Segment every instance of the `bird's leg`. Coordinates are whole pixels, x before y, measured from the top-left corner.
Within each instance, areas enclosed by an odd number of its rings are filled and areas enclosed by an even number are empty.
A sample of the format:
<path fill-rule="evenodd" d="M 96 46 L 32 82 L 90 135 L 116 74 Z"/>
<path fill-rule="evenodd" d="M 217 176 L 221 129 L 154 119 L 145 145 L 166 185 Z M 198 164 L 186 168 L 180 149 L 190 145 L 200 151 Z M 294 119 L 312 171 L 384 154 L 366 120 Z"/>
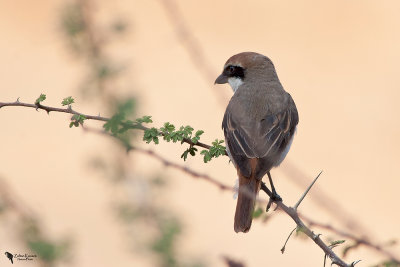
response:
<path fill-rule="evenodd" d="M 271 206 L 272 202 L 277 201 L 282 201 L 282 199 L 277 193 L 275 189 L 274 185 L 272 181 L 272 178 L 269 171 L 267 173 L 271 187 L 272 192 L 271 193 L 269 201 L 266 208 L 267 213 L 268 211 Z"/>
<path fill-rule="evenodd" d="M 282 201 L 282 199 L 277 193 L 274 186 L 270 172 L 268 171 L 267 173 L 271 187 L 272 193 L 270 197 L 273 201 Z"/>

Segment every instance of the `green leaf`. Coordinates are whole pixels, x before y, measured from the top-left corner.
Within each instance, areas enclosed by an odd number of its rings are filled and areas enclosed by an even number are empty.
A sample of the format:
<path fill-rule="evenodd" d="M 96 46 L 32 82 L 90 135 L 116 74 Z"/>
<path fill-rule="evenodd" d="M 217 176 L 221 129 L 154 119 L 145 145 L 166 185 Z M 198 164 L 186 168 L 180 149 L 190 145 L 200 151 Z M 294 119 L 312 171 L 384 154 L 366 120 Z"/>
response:
<path fill-rule="evenodd" d="M 332 241 L 330 245 L 331 246 L 335 246 L 341 244 L 345 242 L 345 240 L 335 240 L 337 241 Z"/>
<path fill-rule="evenodd" d="M 337 241 L 332 241 L 330 245 L 329 246 L 330 248 L 334 248 L 340 245 L 341 244 L 342 244 L 346 241 L 344 240 L 335 240 Z"/>
<path fill-rule="evenodd" d="M 194 129 L 190 126 L 185 126 L 182 131 L 183 133 L 183 137 L 186 138 L 190 138 L 192 134 L 192 132 Z"/>
<path fill-rule="evenodd" d="M 62 106 L 71 105 L 73 102 L 74 104 L 74 99 L 70 96 L 68 97 L 63 99 L 62 104 Z"/>
<path fill-rule="evenodd" d="M 120 116 L 116 115 L 113 115 L 103 126 L 103 127 L 106 131 L 110 131 L 111 133 L 116 134 L 118 133 L 118 129 L 121 122 L 122 121 Z"/>
<path fill-rule="evenodd" d="M 86 121 L 87 117 L 81 114 L 74 114 L 71 119 L 71 123 L 69 125 L 70 128 L 74 127 L 72 126 L 79 127 L 79 125 L 83 125 L 85 119 Z"/>
<path fill-rule="evenodd" d="M 122 102 L 117 105 L 117 114 L 120 114 L 123 119 L 124 119 L 128 116 L 133 114 L 134 113 L 135 103 L 135 99 L 133 98 L 129 98 Z"/>
<path fill-rule="evenodd" d="M 205 132 L 202 130 L 198 130 L 197 132 L 196 130 L 195 137 L 194 136 L 191 140 L 194 144 L 198 144 L 196 143 L 200 140 L 200 136 Z"/>
<path fill-rule="evenodd" d="M 192 146 L 189 150 L 189 154 L 190 152 L 191 156 L 195 156 L 196 151 L 198 151 L 197 148 L 193 147 Z"/>
<path fill-rule="evenodd" d="M 129 129 L 134 128 L 135 126 L 131 120 L 126 120 L 126 117 L 132 115 L 134 111 L 134 109 L 135 103 L 133 98 L 130 98 L 118 104 L 117 112 L 103 125 L 103 127 L 106 131 L 110 131 L 113 135 L 117 135 L 125 132 Z M 146 118 L 141 118 L 145 121 L 151 121 L 150 116 L 146 116 Z"/>
<path fill-rule="evenodd" d="M 261 216 L 263 212 L 264 211 L 260 208 L 256 208 L 258 209 L 254 210 L 253 214 L 253 218 L 257 218 Z"/>
<path fill-rule="evenodd" d="M 203 150 L 199 153 L 203 155 L 203 159 L 204 163 L 206 163 L 210 161 L 212 157 L 209 151 L 207 150 Z"/>
<path fill-rule="evenodd" d="M 36 99 L 35 104 L 36 105 L 38 105 L 46 99 L 46 95 L 44 94 L 42 94 Z"/>
<path fill-rule="evenodd" d="M 153 128 L 145 130 L 144 132 L 143 141 L 144 141 L 149 144 L 150 143 L 153 141 L 155 144 L 159 144 L 159 139 L 158 137 L 160 134 L 158 130 L 158 129 L 153 127 Z"/>
<path fill-rule="evenodd" d="M 183 158 L 185 162 L 189 154 L 192 156 L 195 156 L 195 154 L 197 150 L 197 148 L 193 147 L 189 147 L 189 148 L 185 150 L 181 156 L 181 158 Z"/>
<path fill-rule="evenodd" d="M 176 244 L 177 238 L 181 232 L 182 228 L 181 223 L 177 219 L 173 218 L 163 218 L 159 224 L 159 229 L 158 227 L 159 234 L 155 240 L 151 243 L 151 248 L 156 254 L 160 256 L 162 264 L 162 266 L 167 266 L 171 267 L 176 266 L 180 266 L 177 261 L 175 253 Z"/>
<path fill-rule="evenodd" d="M 197 132 L 196 130 L 195 136 L 198 137 L 204 133 L 204 131 L 202 130 L 198 130 Z"/>
<path fill-rule="evenodd" d="M 57 247 L 53 243 L 47 242 L 43 240 L 38 240 L 40 241 L 32 241 L 28 242 L 28 245 L 31 250 L 38 254 L 39 257 L 44 259 L 48 261 L 54 261 L 57 257 Z"/>
<path fill-rule="evenodd" d="M 186 161 L 189 150 L 187 150 L 189 149 L 185 150 L 181 156 L 182 159 L 183 157 L 184 161 Z"/>
<path fill-rule="evenodd" d="M 155 144 L 159 144 L 159 138 L 157 137 L 153 137 L 153 141 Z"/>
<path fill-rule="evenodd" d="M 136 122 L 140 124 L 143 123 L 151 123 L 153 122 L 151 118 L 153 116 L 143 116 L 143 117 L 136 119 Z"/>
<path fill-rule="evenodd" d="M 160 128 L 161 131 L 166 134 L 169 133 L 171 133 L 175 131 L 175 127 L 174 125 L 169 123 L 170 122 L 166 122 L 165 124 L 164 122 L 164 126 Z"/>
<path fill-rule="evenodd" d="M 61 25 L 63 30 L 69 38 L 70 36 L 72 40 L 78 39 L 77 36 L 86 30 L 86 24 L 84 19 L 83 16 L 82 8 L 76 4 L 72 5 L 70 5 L 66 6 L 61 15 L 62 23 Z"/>
<path fill-rule="evenodd" d="M 202 150 L 200 154 L 204 155 L 203 156 L 203 159 L 205 163 L 209 162 L 212 158 L 216 158 L 222 155 L 225 155 L 225 147 L 221 145 L 221 144 L 225 141 L 216 139 L 213 143 L 212 141 L 212 146 L 208 149 L 210 150 Z"/>

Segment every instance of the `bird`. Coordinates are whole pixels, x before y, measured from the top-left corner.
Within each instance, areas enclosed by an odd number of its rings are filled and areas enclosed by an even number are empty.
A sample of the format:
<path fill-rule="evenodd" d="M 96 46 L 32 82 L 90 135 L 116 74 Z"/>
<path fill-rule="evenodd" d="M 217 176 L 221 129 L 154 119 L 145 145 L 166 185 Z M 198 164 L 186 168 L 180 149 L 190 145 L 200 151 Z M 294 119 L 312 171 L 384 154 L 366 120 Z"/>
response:
<path fill-rule="evenodd" d="M 281 197 L 277 193 L 273 183 L 270 171 L 273 167 L 279 166 L 286 156 L 291 146 L 299 119 L 298 113 L 295 103 L 290 94 L 285 91 L 278 77 L 273 63 L 269 58 L 261 54 L 253 52 L 242 52 L 231 57 L 227 60 L 220 75 L 215 79 L 215 84 L 224 84 L 229 83 L 234 93 L 227 106 L 222 123 L 227 153 L 237 171 L 239 181 L 238 196 L 234 220 L 234 231 L 246 233 L 250 230 L 256 199 L 262 183 L 262 179 L 267 173 L 271 188 L 270 205 L 271 201 L 282 201 Z"/>
<path fill-rule="evenodd" d="M 11 253 L 7 252 L 5 252 L 5 254 L 7 257 L 11 262 L 13 265 L 13 255 Z"/>

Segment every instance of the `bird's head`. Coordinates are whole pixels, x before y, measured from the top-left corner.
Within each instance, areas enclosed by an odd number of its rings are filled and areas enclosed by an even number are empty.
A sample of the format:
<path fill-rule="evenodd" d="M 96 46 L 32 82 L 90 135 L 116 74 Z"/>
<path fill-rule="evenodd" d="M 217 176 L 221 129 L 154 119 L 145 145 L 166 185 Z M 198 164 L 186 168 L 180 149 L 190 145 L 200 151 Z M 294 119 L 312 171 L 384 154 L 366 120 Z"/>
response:
<path fill-rule="evenodd" d="M 227 61 L 224 66 L 223 71 L 217 78 L 215 81 L 215 84 L 222 84 L 229 83 L 232 88 L 234 92 L 244 83 L 253 82 L 259 82 L 263 80 L 269 80 L 277 78 L 274 66 L 271 60 L 267 57 L 263 55 L 253 52 L 243 52 L 230 57 Z"/>

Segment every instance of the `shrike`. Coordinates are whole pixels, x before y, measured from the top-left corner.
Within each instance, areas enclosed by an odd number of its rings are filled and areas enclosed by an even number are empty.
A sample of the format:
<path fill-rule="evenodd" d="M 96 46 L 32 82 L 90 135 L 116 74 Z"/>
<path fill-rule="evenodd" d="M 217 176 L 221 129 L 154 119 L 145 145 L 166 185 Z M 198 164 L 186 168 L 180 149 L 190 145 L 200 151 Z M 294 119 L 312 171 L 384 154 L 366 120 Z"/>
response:
<path fill-rule="evenodd" d="M 268 57 L 254 52 L 245 52 L 233 56 L 226 61 L 222 74 L 216 79 L 215 84 L 229 83 L 234 93 L 228 105 L 222 122 L 228 154 L 237 171 L 239 182 L 239 190 L 234 222 L 234 232 L 248 232 L 251 226 L 256 197 L 260 189 L 262 177 L 267 173 L 271 186 L 273 200 L 281 200 L 274 187 L 270 173 L 271 168 L 279 166 L 289 151 L 299 119 L 297 110 L 293 99 L 284 89 L 279 80 L 272 62 Z"/>

